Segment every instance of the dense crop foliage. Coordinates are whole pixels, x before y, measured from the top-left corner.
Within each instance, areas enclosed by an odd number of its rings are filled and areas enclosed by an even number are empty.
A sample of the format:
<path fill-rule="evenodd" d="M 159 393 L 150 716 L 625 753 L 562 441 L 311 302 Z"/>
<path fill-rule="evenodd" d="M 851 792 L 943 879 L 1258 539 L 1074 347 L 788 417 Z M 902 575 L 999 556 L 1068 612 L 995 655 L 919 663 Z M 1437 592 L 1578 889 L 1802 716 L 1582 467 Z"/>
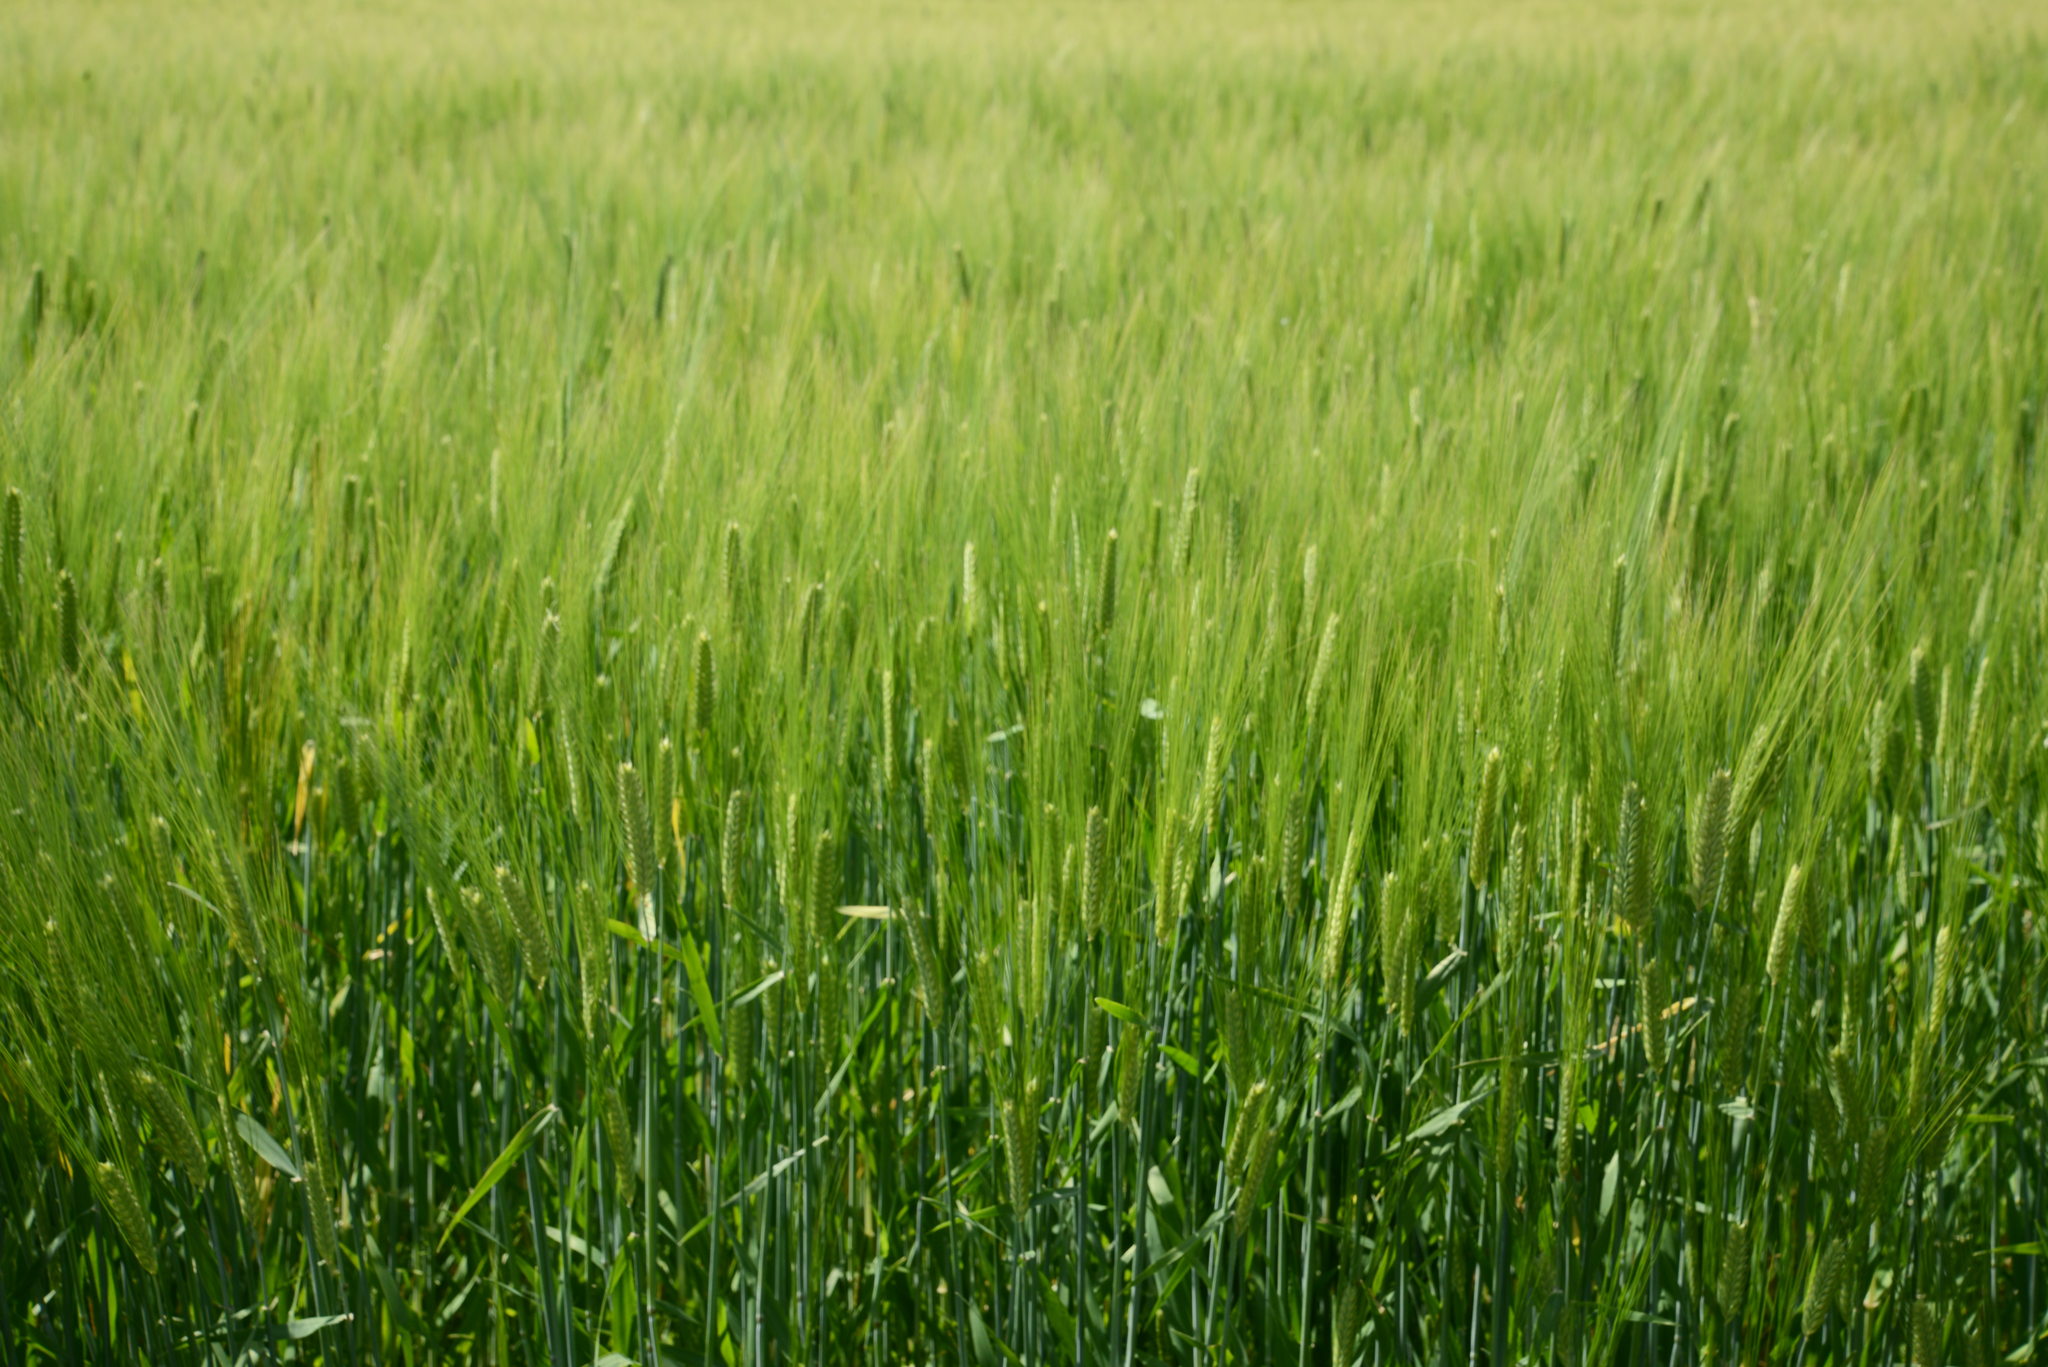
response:
<path fill-rule="evenodd" d="M 1508 1363 L 2027 1361 L 2042 1330 L 2044 864 L 2048 864 L 2048 318 L 2048 55 L 2022 15 L 1689 16 L 1143 12 L 1098 16 L 686 16 L 157 14 L 83 9 L 0 18 L 0 270 L 9 309 L 0 377 L 0 1364 L 109 1362 Z"/>

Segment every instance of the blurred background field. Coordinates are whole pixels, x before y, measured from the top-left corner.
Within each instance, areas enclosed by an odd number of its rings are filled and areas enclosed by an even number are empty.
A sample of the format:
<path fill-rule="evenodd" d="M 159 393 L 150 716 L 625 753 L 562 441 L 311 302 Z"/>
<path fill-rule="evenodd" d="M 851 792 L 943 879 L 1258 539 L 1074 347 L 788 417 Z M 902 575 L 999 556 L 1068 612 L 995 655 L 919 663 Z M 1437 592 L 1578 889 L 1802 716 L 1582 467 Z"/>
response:
<path fill-rule="evenodd" d="M 2048 25 L 2024 5 L 1548 5 L 387 5 L 16 6 L 0 28 L 0 1134 L 0 1362 L 1317 1362 L 2029 1362 L 2048 1318 L 2040 1277 L 2048 589 L 2041 427 L 2048 398 Z"/>

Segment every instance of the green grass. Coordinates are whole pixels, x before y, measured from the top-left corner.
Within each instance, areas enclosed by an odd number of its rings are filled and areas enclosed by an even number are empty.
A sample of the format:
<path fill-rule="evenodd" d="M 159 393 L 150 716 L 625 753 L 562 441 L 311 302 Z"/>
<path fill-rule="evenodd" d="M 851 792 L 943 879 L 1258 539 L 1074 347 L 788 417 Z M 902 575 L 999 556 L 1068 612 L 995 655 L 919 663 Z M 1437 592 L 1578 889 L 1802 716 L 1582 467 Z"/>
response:
<path fill-rule="evenodd" d="M 1575 3 L 1539 9 L 1211 7 L 519 10 L 81 7 L 0 15 L 0 488 L 0 989 L 0 1362 L 997 1363 L 2028 1362 L 2042 1333 L 2048 594 L 2048 305 L 2048 43 L 2023 6 L 1691 10 Z"/>

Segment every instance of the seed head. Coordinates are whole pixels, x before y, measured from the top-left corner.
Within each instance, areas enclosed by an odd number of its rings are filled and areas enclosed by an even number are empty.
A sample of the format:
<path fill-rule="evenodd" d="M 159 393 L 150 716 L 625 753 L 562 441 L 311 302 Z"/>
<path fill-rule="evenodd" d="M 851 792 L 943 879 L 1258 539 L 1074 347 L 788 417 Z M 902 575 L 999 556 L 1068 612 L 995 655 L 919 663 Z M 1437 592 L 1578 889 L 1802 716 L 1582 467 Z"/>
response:
<path fill-rule="evenodd" d="M 1236 1231 L 1241 1239 L 1248 1232 L 1252 1217 L 1262 1203 L 1261 1194 L 1272 1168 L 1280 1134 L 1279 1118 L 1275 1103 L 1269 1102 L 1261 1108 L 1255 1132 L 1251 1139 L 1243 1184 L 1239 1192 L 1235 1216 Z"/>
<path fill-rule="evenodd" d="M 1944 925 L 1937 931 L 1934 953 L 1934 978 L 1929 1011 L 1929 1030 L 1938 1036 L 1944 1022 L 1947 1009 L 1953 996 L 1957 957 L 1954 937 L 1949 926 Z"/>
<path fill-rule="evenodd" d="M 1106 822 L 1099 807 L 1091 807 L 1086 817 L 1082 879 L 1082 919 L 1085 932 L 1089 940 L 1095 940 L 1100 935 L 1107 875 Z"/>
<path fill-rule="evenodd" d="M 1118 532 L 1112 528 L 1106 537 L 1099 567 L 1095 611 L 1095 630 L 1097 635 L 1106 635 L 1113 629 L 1116 613 L 1118 589 L 1118 569 L 1117 560 Z"/>
<path fill-rule="evenodd" d="M 1628 585 L 1626 556 L 1616 558 L 1613 566 L 1609 605 L 1608 648 L 1610 673 L 1618 677 L 1622 673 L 1624 628 Z"/>
<path fill-rule="evenodd" d="M 709 735 L 714 723 L 717 686 L 710 638 L 707 632 L 700 632 L 694 646 L 692 719 L 693 729 L 701 735 Z"/>
<path fill-rule="evenodd" d="M 494 871 L 501 902 L 519 940 L 527 973 L 536 986 L 544 984 L 550 961 L 550 944 L 543 919 L 525 885 L 508 865 L 498 864 Z"/>
<path fill-rule="evenodd" d="M 633 881 L 632 890 L 637 898 L 644 900 L 652 898 L 655 874 L 654 848 L 644 784 L 632 761 L 624 761 L 618 767 L 618 784 L 620 799 L 620 815 L 627 856 L 628 869 Z"/>
<path fill-rule="evenodd" d="M 1249 1089 L 1254 1077 L 1252 1050 L 1241 998 L 1236 987 L 1226 983 L 1221 986 L 1218 996 L 1225 1053 L 1226 1077 L 1234 1095 L 1242 1099 Z"/>
<path fill-rule="evenodd" d="M 810 928 L 814 946 L 824 944 L 831 934 L 833 918 L 840 904 L 841 882 L 840 860 L 833 832 L 828 829 L 820 831 L 814 843 L 810 875 Z"/>
<path fill-rule="evenodd" d="M 1638 991 L 1645 1056 L 1652 1070 L 1662 1070 L 1666 1060 L 1665 1036 L 1663 1014 L 1669 1000 L 1668 980 L 1663 965 L 1658 958 L 1652 956 L 1642 959 L 1639 971 Z"/>
<path fill-rule="evenodd" d="M 805 592 L 799 615 L 799 655 L 800 673 L 809 676 L 813 647 L 821 626 L 825 590 L 822 582 L 813 582 Z"/>
<path fill-rule="evenodd" d="M 1581 1062 L 1575 1051 L 1569 1053 L 1561 1060 L 1559 1069 L 1557 1127 L 1554 1152 L 1557 1179 L 1561 1184 L 1569 1179 L 1572 1165 L 1572 1152 L 1576 1134 Z"/>
<path fill-rule="evenodd" d="M 903 918 L 918 978 L 920 994 L 928 1018 L 935 1028 L 941 1028 L 946 1019 L 945 1004 L 946 981 L 938 966 L 927 917 L 921 903 L 913 899 L 906 901 Z"/>
<path fill-rule="evenodd" d="M 978 625 L 979 601 L 976 548 L 972 541 L 967 541 L 963 551 L 961 601 L 961 614 L 965 628 L 971 636 L 976 630 Z"/>
<path fill-rule="evenodd" d="M 1254 1082 L 1241 1094 L 1232 1118 L 1231 1131 L 1225 1154 L 1225 1176 L 1233 1183 L 1242 1183 L 1253 1137 L 1259 1131 L 1264 1112 L 1270 1101 L 1271 1093 L 1268 1083 L 1262 1079 Z"/>
<path fill-rule="evenodd" d="M 1316 724 L 1326 692 L 1335 654 L 1340 618 L 1338 614 L 1332 612 L 1326 619 L 1311 674 L 1304 712 L 1304 724 L 1311 728 Z"/>
<path fill-rule="evenodd" d="M 1805 877 L 1800 865 L 1794 864 L 1788 872 L 1767 957 L 1767 973 L 1774 985 L 1782 982 L 1790 968 L 1795 938 L 1799 932 L 1803 911 Z"/>
<path fill-rule="evenodd" d="M 1963 752 L 1966 777 L 1965 796 L 1966 801 L 1977 789 L 1981 780 L 1988 745 L 1987 688 L 1992 672 L 1987 660 L 1979 669 L 1971 694 Z"/>
<path fill-rule="evenodd" d="M 516 979 L 514 974 L 510 950 L 498 912 L 493 902 L 474 886 L 463 886 L 459 892 L 460 913 L 471 952 L 492 994 L 509 1007 L 515 1002 Z"/>
<path fill-rule="evenodd" d="M 1856 1192 L 1859 1211 L 1864 1219 L 1874 1223 L 1881 1219 L 1888 1168 L 1888 1127 L 1882 1124 L 1872 1124 L 1859 1148 Z"/>
<path fill-rule="evenodd" d="M 610 941 L 602 922 L 596 892 L 588 882 L 580 882 L 575 891 L 573 911 L 577 933 L 581 974 L 581 997 L 582 1021 L 586 1038 L 595 1038 L 597 1023 L 610 1008 Z"/>
<path fill-rule="evenodd" d="M 1757 724 L 1737 764 L 1731 788 L 1729 832 L 1731 845 L 1746 840 L 1763 806 L 1773 794 L 1789 760 L 1792 731 L 1788 714 L 1780 711 L 1767 716 Z"/>
<path fill-rule="evenodd" d="M 1203 771 L 1200 820 L 1203 828 L 1213 833 L 1218 830 L 1226 751 L 1224 722 L 1220 715 L 1214 715 L 1211 720 Z"/>
<path fill-rule="evenodd" d="M 1407 969 L 1407 928 L 1405 922 L 1409 912 L 1402 898 L 1398 873 L 1390 871 L 1383 877 L 1378 924 L 1382 981 L 1388 1008 L 1398 1014 L 1402 1011 L 1404 990 L 1411 975 Z"/>
<path fill-rule="evenodd" d="M 1177 885 L 1181 826 L 1176 814 L 1169 810 L 1161 825 L 1159 855 L 1154 878 L 1155 900 L 1155 936 L 1162 945 L 1170 944 L 1179 913 L 1179 900 L 1184 890 Z"/>
<path fill-rule="evenodd" d="M 1355 1360 L 1357 1340 L 1364 1317 L 1364 1292 L 1358 1280 L 1351 1276 L 1344 1276 L 1336 1292 L 1332 1310 L 1332 1361 L 1339 1367 L 1346 1367 Z"/>
<path fill-rule="evenodd" d="M 559 726 L 564 764 L 564 786 L 572 821 L 580 827 L 584 819 L 581 807 L 581 791 L 575 742 L 570 725 Z"/>
<path fill-rule="evenodd" d="M 323 1165 L 317 1156 L 308 1155 L 300 1164 L 305 1186 L 315 1245 L 321 1259 L 331 1267 L 340 1268 L 340 1256 L 332 1197 L 327 1187 Z"/>
<path fill-rule="evenodd" d="M 1747 980 L 1739 978 L 1727 998 L 1725 1019 L 1719 1025 L 1714 1050 L 1719 1061 L 1721 1086 L 1731 1097 L 1740 1091 L 1746 1076 L 1745 1051 L 1754 1005 L 1753 990 Z"/>
<path fill-rule="evenodd" d="M 1923 759 L 1932 757 L 1935 750 L 1939 718 L 1935 675 L 1928 659 L 1928 644 L 1924 640 L 1915 645 L 1909 657 L 1908 685 L 1914 711 L 1915 735 L 1919 753 Z"/>
<path fill-rule="evenodd" d="M 1173 545 L 1173 565 L 1176 573 L 1185 573 L 1190 560 L 1196 520 L 1199 510 L 1201 487 L 1201 473 L 1198 467 L 1190 467 L 1185 479 L 1180 514 Z"/>
<path fill-rule="evenodd" d="M 1499 797 L 1503 757 L 1499 746 L 1490 749 L 1484 759 L 1477 805 L 1472 824 L 1468 872 L 1473 885 L 1483 890 L 1488 885 L 1490 864 Z"/>
<path fill-rule="evenodd" d="M 1305 798 L 1305 784 L 1297 782 L 1290 792 L 1283 819 L 1278 869 L 1283 909 L 1291 919 L 1299 911 L 1306 831 Z"/>
<path fill-rule="evenodd" d="M 727 630 L 736 637 L 742 620 L 742 600 L 744 577 L 742 558 L 741 530 L 738 522 L 730 522 L 726 530 L 721 561 L 721 587 L 725 606 Z"/>
<path fill-rule="evenodd" d="M 1934 1305 L 1921 1297 L 1912 1305 L 1911 1335 L 1912 1367 L 1940 1367 L 1941 1324 Z"/>
<path fill-rule="evenodd" d="M 139 1070 L 135 1077 L 136 1090 L 141 1097 L 150 1116 L 157 1144 L 196 1188 L 203 1188 L 207 1181 L 208 1170 L 204 1147 L 195 1122 L 181 1092 L 148 1070 Z"/>
<path fill-rule="evenodd" d="M 922 741 L 919 774 L 924 824 L 927 837 L 932 841 L 935 851 L 939 848 L 942 833 L 948 826 L 943 794 L 944 773 L 937 738 L 927 735 Z"/>
<path fill-rule="evenodd" d="M 1529 917 L 1528 894 L 1529 862 L 1527 854 L 1527 830 L 1523 823 L 1517 822 L 1510 834 L 1505 882 L 1505 903 L 1500 924 L 1500 956 L 1503 963 L 1511 963 L 1518 957 L 1526 936 Z"/>
<path fill-rule="evenodd" d="M 1806 1305 L 1804 1309 L 1804 1328 L 1808 1339 L 1827 1327 L 1827 1313 L 1835 1301 L 1835 1286 L 1841 1274 L 1843 1250 L 1839 1236 L 1834 1236 L 1812 1263 L 1812 1279 L 1806 1283 Z"/>
<path fill-rule="evenodd" d="M 1119 1115 L 1135 1134 L 1138 1127 L 1138 1105 L 1145 1051 L 1144 1031 L 1137 1025 L 1127 1021 L 1123 1027 L 1117 1049 L 1117 1099 Z"/>
<path fill-rule="evenodd" d="M 112 1163 L 102 1162 L 95 1165 L 93 1185 L 105 1209 L 143 1270 L 154 1277 L 158 1266 L 152 1232 L 145 1211 L 125 1171 Z"/>
<path fill-rule="evenodd" d="M 1621 913 L 1640 943 L 1649 943 L 1653 937 L 1652 910 L 1652 856 L 1648 846 L 1647 822 L 1642 796 L 1632 781 L 1625 787 L 1622 798 L 1617 839 L 1618 862 L 1617 877 Z"/>
<path fill-rule="evenodd" d="M 244 1143 L 238 1133 L 225 1094 L 216 1094 L 216 1105 L 220 1127 L 222 1151 L 226 1159 L 237 1204 L 244 1219 L 253 1225 L 258 1213 L 258 1199 L 253 1175 Z"/>
<path fill-rule="evenodd" d="M 1885 700 L 1881 697 L 1874 702 L 1865 737 L 1868 779 L 1872 795 L 1881 801 L 1888 787 L 1892 769 L 1894 730 L 1890 724 L 1890 715 Z"/>
<path fill-rule="evenodd" d="M 899 781 L 901 764 L 898 734 L 897 688 L 894 670 L 886 668 L 882 671 L 880 683 L 880 714 L 878 721 L 881 745 L 881 775 L 885 794 L 893 794 Z"/>
<path fill-rule="evenodd" d="M 1865 1132 L 1865 1113 L 1862 1090 L 1849 1054 L 1847 1040 L 1828 1051 L 1824 1058 L 1828 1089 L 1840 1117 L 1845 1141 L 1853 1145 L 1862 1142 Z"/>
<path fill-rule="evenodd" d="M 596 1070 L 600 1076 L 596 1086 L 599 1115 L 607 1146 L 611 1152 L 616 1185 L 621 1198 L 630 1204 L 634 1190 L 636 1175 L 634 1139 L 621 1100 L 607 1065 L 602 1065 Z"/>
<path fill-rule="evenodd" d="M 1023 1077 L 1018 1080 L 1014 1093 L 1003 1098 L 1001 1110 L 1013 1208 L 1021 1220 L 1028 1210 L 1035 1186 L 1040 1082 L 1036 1077 Z"/>
<path fill-rule="evenodd" d="M 743 875 L 743 840 L 745 829 L 747 795 L 745 790 L 736 788 L 729 795 L 721 834 L 720 871 L 722 905 L 729 910 L 736 909 Z"/>
<path fill-rule="evenodd" d="M 1342 978 L 1345 944 L 1351 912 L 1352 893 L 1360 853 L 1362 830 L 1354 829 L 1347 843 L 1336 881 L 1331 887 L 1326 906 L 1326 917 L 1320 957 L 1321 977 L 1326 992 L 1334 992 Z"/>
<path fill-rule="evenodd" d="M 1518 1047 L 1514 1041 L 1510 1041 L 1501 1066 L 1493 1155 L 1495 1176 L 1505 1186 L 1511 1179 L 1515 1145 L 1520 1119 L 1522 1065 Z"/>
<path fill-rule="evenodd" d="M 10 487 L 6 493 L 4 509 L 0 509 L 0 594 L 4 594 L 11 604 L 17 601 L 22 588 L 25 530 L 23 495 L 18 487 Z"/>
<path fill-rule="evenodd" d="M 1741 1320 L 1748 1286 L 1750 1257 L 1750 1228 L 1747 1222 L 1730 1223 L 1724 1235 L 1717 1289 L 1717 1297 L 1723 1317 L 1736 1323 Z"/>
<path fill-rule="evenodd" d="M 1727 769 L 1718 769 L 1712 776 L 1697 805 L 1690 851 L 1695 904 L 1703 915 L 1710 915 L 1718 902 L 1723 877 L 1732 776 Z"/>
<path fill-rule="evenodd" d="M 74 677 L 79 671 L 81 660 L 79 606 L 76 582 L 69 570 L 65 568 L 58 573 L 58 604 L 60 655 L 63 670 Z"/>

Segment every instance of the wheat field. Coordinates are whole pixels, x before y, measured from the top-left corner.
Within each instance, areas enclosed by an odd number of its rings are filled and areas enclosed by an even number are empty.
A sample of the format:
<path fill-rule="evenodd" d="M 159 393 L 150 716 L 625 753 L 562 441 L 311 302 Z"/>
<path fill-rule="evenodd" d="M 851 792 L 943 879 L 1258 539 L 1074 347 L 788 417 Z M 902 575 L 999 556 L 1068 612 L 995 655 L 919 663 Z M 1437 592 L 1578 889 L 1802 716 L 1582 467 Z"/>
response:
<path fill-rule="evenodd" d="M 0 1363 L 725 1364 L 1961 1364 L 2028 1363 L 2043 1333 L 2048 732 L 2048 21 L 2025 5 L 1487 4 L 624 6 L 348 3 L 323 9 L 88 3 L 0 15 L 0 1068 Z"/>

